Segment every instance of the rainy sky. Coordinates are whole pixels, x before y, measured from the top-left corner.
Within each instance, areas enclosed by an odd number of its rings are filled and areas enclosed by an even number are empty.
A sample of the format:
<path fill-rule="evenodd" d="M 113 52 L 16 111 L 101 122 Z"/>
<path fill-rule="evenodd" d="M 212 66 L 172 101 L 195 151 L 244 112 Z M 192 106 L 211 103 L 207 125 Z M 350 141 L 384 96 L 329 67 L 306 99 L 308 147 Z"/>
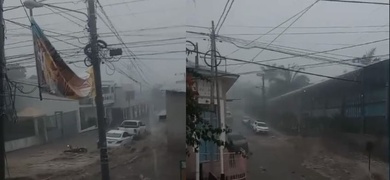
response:
<path fill-rule="evenodd" d="M 227 17 L 218 35 L 250 41 L 260 38 L 256 41 L 267 45 L 271 43 L 283 51 L 289 48 L 299 48 L 308 51 L 324 51 L 381 40 L 381 42 L 333 51 L 328 54 L 319 54 L 330 57 L 333 61 L 349 59 L 362 56 L 372 48 L 376 48 L 375 55 L 383 55 L 382 59 L 388 58 L 389 50 L 389 41 L 384 39 L 389 39 L 389 7 L 384 5 L 358 4 L 320 1 L 315 4 L 305 13 L 301 17 L 297 16 L 267 34 L 271 30 L 315 2 L 311 0 L 270 0 L 266 1 L 250 0 L 235 0 Z M 187 22 L 188 26 L 187 31 L 209 33 L 212 19 L 216 24 L 223 11 L 226 1 L 192 0 L 187 0 Z M 331 63 L 315 67 L 306 65 L 311 64 L 325 63 L 321 60 L 298 57 L 271 61 L 267 60 L 292 56 L 281 53 L 264 50 L 253 61 L 262 61 L 266 64 L 288 65 L 295 64 L 308 67 L 304 71 L 333 76 L 337 76 L 346 71 L 355 70 L 355 66 Z M 246 60 L 252 60 L 262 49 L 242 49 L 232 54 L 238 48 L 230 42 L 217 42 L 217 48 L 221 55 Z M 260 70 L 260 66 L 251 64 L 242 65 L 231 65 L 238 63 L 233 61 L 227 61 L 229 71 L 236 73 L 242 73 Z M 200 49 L 205 52 L 210 49 L 210 42 L 208 37 L 196 34 L 187 33 L 187 38 L 200 44 Z M 253 83 L 261 83 L 254 73 L 240 76 L 240 81 L 249 81 Z M 309 76 L 313 83 L 324 80 L 324 78 Z M 389 3 L 384 0 L 376 0 L 376 2 Z"/>
<path fill-rule="evenodd" d="M 152 86 L 156 84 L 169 84 L 181 79 L 180 73 L 185 71 L 184 53 L 185 31 L 184 27 L 185 19 L 185 1 L 181 0 L 111 0 L 99 0 L 103 10 L 97 5 L 97 22 L 99 39 L 105 41 L 111 48 L 123 48 L 123 57 L 113 59 L 117 62 L 106 63 L 101 66 L 103 80 L 114 80 L 119 83 L 126 83 L 137 84 L 126 76 L 131 77 L 145 86 Z M 44 6 L 33 10 L 35 20 L 61 55 L 66 62 L 76 61 L 69 66 L 81 76 L 85 76 L 86 67 L 83 61 L 86 56 L 82 50 L 88 42 L 89 35 L 86 29 L 86 18 L 83 14 L 56 8 Z M 6 0 L 4 4 L 6 24 L 6 53 L 8 64 L 17 63 L 27 67 L 28 76 L 35 75 L 32 38 L 30 29 L 14 24 L 30 25 L 27 15 L 30 10 L 20 7 L 23 1 L 15 0 Z M 83 0 L 46 0 L 42 3 L 80 11 L 87 14 L 86 4 Z M 114 35 L 113 31 L 119 33 L 121 41 Z M 128 52 L 122 42 L 132 51 Z M 131 53 L 137 56 L 135 60 Z M 126 75 L 119 73 L 124 71 Z M 114 28 L 110 24 L 110 20 Z"/>

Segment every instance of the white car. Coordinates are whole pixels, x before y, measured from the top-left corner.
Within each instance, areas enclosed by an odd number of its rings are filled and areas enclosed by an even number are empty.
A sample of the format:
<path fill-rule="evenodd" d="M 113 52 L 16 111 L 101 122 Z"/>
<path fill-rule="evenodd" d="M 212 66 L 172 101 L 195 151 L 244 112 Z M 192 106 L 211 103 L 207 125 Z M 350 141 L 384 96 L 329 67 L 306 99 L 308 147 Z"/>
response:
<path fill-rule="evenodd" d="M 133 136 L 128 133 L 124 131 L 118 130 L 111 130 L 106 133 L 107 145 L 107 147 L 111 148 L 115 147 L 126 146 L 130 145 L 133 139 Z"/>
<path fill-rule="evenodd" d="M 139 137 L 144 135 L 146 132 L 146 125 L 140 120 L 124 120 L 118 128 L 118 130 L 121 130 L 126 132 L 130 134 L 130 135 L 134 135 L 135 137 Z"/>
<path fill-rule="evenodd" d="M 244 116 L 242 120 L 242 121 L 244 124 L 248 124 L 250 122 L 250 118 L 246 116 Z"/>
<path fill-rule="evenodd" d="M 252 127 L 255 133 L 262 133 L 267 134 L 269 131 L 269 129 L 265 122 L 255 121 L 252 123 Z"/>

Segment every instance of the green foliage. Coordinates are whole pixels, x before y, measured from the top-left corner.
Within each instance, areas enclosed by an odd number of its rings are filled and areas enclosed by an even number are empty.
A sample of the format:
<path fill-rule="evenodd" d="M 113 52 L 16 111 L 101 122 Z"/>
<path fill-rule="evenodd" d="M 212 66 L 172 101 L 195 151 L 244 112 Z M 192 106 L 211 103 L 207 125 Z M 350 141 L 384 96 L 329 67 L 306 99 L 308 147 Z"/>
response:
<path fill-rule="evenodd" d="M 196 72 L 189 69 L 187 69 L 186 86 L 186 145 L 189 147 L 195 147 L 195 151 L 197 152 L 202 139 L 204 141 L 209 141 L 213 142 L 219 146 L 223 146 L 226 144 L 219 139 L 220 134 L 224 132 L 228 132 L 228 128 L 216 128 L 211 125 L 208 121 L 204 120 L 201 116 L 203 111 L 206 111 L 206 109 L 203 109 L 198 102 L 198 93 L 193 86 L 196 86 L 196 79 L 209 80 Z M 187 155 L 189 151 L 187 148 Z"/>
<path fill-rule="evenodd" d="M 363 65 L 369 65 L 376 62 L 380 61 L 380 58 L 374 56 L 375 54 L 376 48 L 373 48 L 364 55 L 362 57 L 356 58 L 353 59 L 352 62 L 359 63 Z"/>

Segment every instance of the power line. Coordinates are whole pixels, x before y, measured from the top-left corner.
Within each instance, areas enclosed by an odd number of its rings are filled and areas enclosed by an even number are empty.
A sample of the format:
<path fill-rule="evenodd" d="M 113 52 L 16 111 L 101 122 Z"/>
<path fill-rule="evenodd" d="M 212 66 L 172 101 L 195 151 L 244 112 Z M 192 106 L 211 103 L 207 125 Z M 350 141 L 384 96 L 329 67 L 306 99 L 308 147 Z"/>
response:
<path fill-rule="evenodd" d="M 387 33 L 390 31 L 336 31 L 334 32 L 304 32 L 288 33 L 284 33 L 284 35 L 312 35 L 325 34 L 323 35 L 332 34 L 344 34 L 367 33 Z M 242 33 L 238 34 L 222 34 L 225 35 L 259 35 L 259 34 L 253 33 Z M 261 34 L 262 35 L 277 35 L 276 33 L 272 34 L 271 33 L 267 34 Z"/>
<path fill-rule="evenodd" d="M 230 1 L 231 0 L 227 0 L 226 4 L 225 5 L 222 13 L 216 25 L 216 29 L 217 29 L 224 14 Z"/>
<path fill-rule="evenodd" d="M 121 43 L 120 44 L 120 45 L 124 45 L 123 42 L 117 33 L 113 27 L 112 23 L 111 26 L 106 22 L 104 20 L 100 15 L 101 14 L 96 13 L 98 16 L 102 21 L 110 30 Z M 122 74 L 129 78 L 135 82 L 139 83 L 138 82 L 138 81 L 134 79 L 134 78 L 129 75 L 125 73 L 121 70 L 119 68 L 118 72 L 121 73 L 121 72 L 125 74 Z M 125 53 L 127 53 L 129 57 L 134 56 L 132 52 L 129 53 L 131 54 L 129 54 L 127 47 Z M 136 67 L 136 66 L 134 62 L 132 60 L 134 59 L 131 59 L 130 62 L 134 67 Z M 140 72 L 135 68 L 136 69 L 137 73 L 141 76 Z M 108 18 L 109 17 L 106 17 L 109 22 L 110 22 Z M 99 0 L 98 3 L 99 5 Z M 104 13 L 103 14 L 104 16 Z M 126 45 L 125 46 L 126 48 Z"/>
<path fill-rule="evenodd" d="M 383 27 L 387 25 L 364 25 L 362 26 L 298 26 L 290 27 L 290 29 L 344 29 L 342 28 L 346 29 L 353 28 L 353 29 L 358 28 L 374 28 Z M 272 26 L 254 26 L 236 25 L 227 25 L 225 26 L 235 27 L 252 28 L 267 28 L 265 29 L 271 28 L 275 28 Z M 277 28 L 287 28 L 282 26 L 281 26 Z"/>
<path fill-rule="evenodd" d="M 309 6 L 295 14 L 275 27 L 265 33 L 267 34 L 278 28 L 295 17 L 306 11 L 307 9 L 311 8 L 312 5 Z M 249 43 L 244 46 L 247 46 L 258 40 L 264 36 L 265 35 L 260 35 L 259 37 L 253 40 Z M 239 48 L 234 51 L 228 54 L 227 56 L 229 56 L 235 53 L 241 49 Z"/>
<path fill-rule="evenodd" d="M 289 25 L 276 37 L 265 47 L 268 47 L 270 45 L 281 36 L 284 32 L 288 30 L 289 26 L 290 27 L 297 21 L 307 12 L 317 3 L 318 3 L 319 0 L 317 0 L 311 5 L 303 12 Z M 252 61 L 254 61 L 256 58 L 257 57 L 265 50 L 263 48 L 253 59 L 252 57 Z"/>
<path fill-rule="evenodd" d="M 390 40 L 388 39 L 390 38 L 384 38 L 386 39 L 377 40 L 359 44 L 357 44 L 349 46 L 345 46 L 340 48 L 336 48 L 323 51 L 315 51 L 310 53 L 290 56 L 288 57 L 279 58 L 264 60 L 254 62 L 266 62 L 278 60 L 287 59 L 298 57 L 306 57 L 312 55 L 323 53 L 326 53 L 339 50 L 352 48 L 367 45 L 377 43 Z M 261 47 L 255 46 L 257 47 L 238 47 L 240 48 L 249 49 L 253 48 L 257 48 L 264 49 L 272 51 L 291 55 L 291 53 L 287 53 L 282 51 L 280 51 L 273 49 Z M 232 43 L 232 44 L 237 46 L 235 43 L 229 42 Z M 224 36 L 220 36 L 218 37 L 222 37 Z M 227 38 L 229 38 L 228 36 Z"/>
<path fill-rule="evenodd" d="M 133 0 L 135 1 L 130 1 L 118 3 L 115 3 L 103 5 L 103 7 L 113 6 L 117 6 L 120 5 L 134 3 L 134 2 L 147 1 L 145 0 Z M 38 14 L 34 15 L 34 17 L 47 16 L 47 15 L 60 14 L 58 13 L 41 13 L 43 14 Z M 11 20 L 22 19 L 26 18 L 24 17 L 26 16 L 19 16 L 21 17 L 17 17 L 11 18 Z M 79 8 L 77 9 L 73 9 L 76 11 L 86 11 L 86 8 Z"/>
<path fill-rule="evenodd" d="M 359 1 L 343 0 L 320 0 L 323 1 L 337 2 L 350 3 L 355 3 L 364 4 L 368 4 L 383 5 L 388 5 L 386 6 L 390 5 L 389 3 L 375 2 Z"/>
<path fill-rule="evenodd" d="M 75 18 L 79 20 L 81 20 L 81 19 L 75 16 L 71 15 L 70 14 L 66 12 L 61 10 L 57 10 L 58 12 L 56 12 L 51 8 L 49 7 L 45 7 L 48 9 L 54 13 L 55 13 L 62 17 L 75 24 L 79 26 L 80 27 L 84 28 L 86 27 L 78 23 L 73 20 L 72 20 L 69 18 L 63 15 L 62 14 L 62 13 L 66 14 Z M 60 12 L 63 12 L 61 13 L 57 13 Z"/>
<path fill-rule="evenodd" d="M 329 76 L 321 74 L 314 73 L 308 72 L 292 69 L 276 66 L 265 64 L 253 61 L 238 59 L 239 58 L 221 57 L 224 59 L 240 62 L 249 64 L 253 64 L 257 65 L 281 70 L 294 72 L 309 75 L 314 76 L 327 78 L 332 79 L 349 82 L 353 82 L 357 83 L 360 81 L 356 81 L 354 80 L 341 78 Z M 199 52 L 199 54 L 208 55 L 208 54 L 201 52 Z"/>
<path fill-rule="evenodd" d="M 125 51 L 129 56 L 133 56 L 135 60 L 136 58 L 136 55 L 130 50 L 124 42 L 122 38 L 120 36 L 118 32 L 115 28 L 113 24 L 108 16 L 105 11 L 103 7 L 98 0 L 97 3 L 101 11 L 106 18 L 109 24 L 108 26 L 107 22 L 106 24 L 102 17 L 98 14 L 97 15 L 101 18 L 103 22 L 114 34 L 121 43 L 125 48 L 127 50 Z M 130 61 L 133 65 L 138 73 L 145 83 L 148 83 L 142 75 L 142 70 L 138 65 L 134 64 L 137 63 L 134 61 L 134 63 L 131 61 Z M 137 66 L 139 69 L 138 71 Z"/>
<path fill-rule="evenodd" d="M 232 2 L 230 4 L 228 11 L 226 13 L 226 15 L 225 15 L 223 20 L 217 31 L 217 35 L 218 34 L 226 19 L 229 13 L 234 2 L 234 0 L 232 0 Z"/>
<path fill-rule="evenodd" d="M 280 49 L 276 49 L 271 47 L 251 46 L 253 47 L 242 47 L 231 41 L 228 41 L 237 47 L 247 49 L 258 48 L 280 53 L 285 54 L 292 55 L 296 56 L 301 55 L 303 55 L 301 54 L 306 52 L 297 52 L 295 51 L 291 52 L 278 48 Z M 312 59 L 330 62 L 338 62 L 338 59 L 334 60 L 334 58 L 329 59 L 329 57 L 319 56 L 302 56 L 311 59 Z M 356 66 L 360 67 L 360 66 L 353 64 L 345 63 L 341 63 L 343 64 L 352 66 Z M 310 53 L 316 53 L 315 51 L 311 51 Z M 240 67 L 244 65 L 243 63 L 242 65 L 238 67 Z"/>

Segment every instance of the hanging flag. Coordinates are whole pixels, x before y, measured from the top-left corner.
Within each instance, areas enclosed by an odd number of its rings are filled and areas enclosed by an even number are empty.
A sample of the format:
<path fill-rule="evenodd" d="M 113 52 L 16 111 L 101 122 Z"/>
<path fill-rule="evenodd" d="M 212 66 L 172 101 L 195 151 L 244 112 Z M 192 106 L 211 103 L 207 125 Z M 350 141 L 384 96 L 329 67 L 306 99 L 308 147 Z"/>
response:
<path fill-rule="evenodd" d="M 92 90 L 91 80 L 90 79 L 95 77 L 91 76 L 84 79 L 79 77 L 64 61 L 53 46 L 40 28 L 34 20 L 31 20 L 32 28 L 33 35 L 37 53 L 36 60 L 37 71 L 38 79 L 42 91 L 48 93 L 58 96 L 65 97 L 71 99 L 80 99 L 89 96 Z"/>

